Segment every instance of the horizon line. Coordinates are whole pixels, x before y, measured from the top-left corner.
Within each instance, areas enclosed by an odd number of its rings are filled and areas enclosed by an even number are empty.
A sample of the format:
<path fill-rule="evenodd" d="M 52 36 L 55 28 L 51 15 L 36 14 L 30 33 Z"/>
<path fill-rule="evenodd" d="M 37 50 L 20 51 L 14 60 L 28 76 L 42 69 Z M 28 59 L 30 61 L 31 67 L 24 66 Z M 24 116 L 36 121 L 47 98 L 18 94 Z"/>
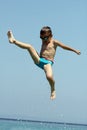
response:
<path fill-rule="evenodd" d="M 10 118 L 0 118 L 0 120 L 4 120 L 13 121 L 17 121 L 30 122 L 43 123 L 48 123 L 59 124 L 70 125 L 83 126 L 87 126 L 87 124 L 81 123 L 73 123 L 69 122 L 71 123 L 67 122 L 59 122 L 53 121 L 55 122 L 51 121 L 46 121 L 34 120 L 28 119 L 24 119 Z"/>

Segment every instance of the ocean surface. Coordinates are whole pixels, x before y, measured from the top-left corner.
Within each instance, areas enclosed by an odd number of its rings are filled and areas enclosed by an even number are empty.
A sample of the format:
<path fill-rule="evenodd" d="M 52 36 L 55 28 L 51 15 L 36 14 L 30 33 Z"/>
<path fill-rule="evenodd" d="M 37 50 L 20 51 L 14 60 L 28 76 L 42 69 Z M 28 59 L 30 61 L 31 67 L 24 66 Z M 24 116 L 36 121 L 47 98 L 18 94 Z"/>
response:
<path fill-rule="evenodd" d="M 7 119 L 6 120 L 4 119 L 0 119 L 0 130 L 87 130 L 87 125 L 73 124 L 58 123 L 48 122 L 34 121 L 28 121 L 24 120 L 26 121 L 20 120 L 13 120 L 9 119 L 11 120 Z"/>

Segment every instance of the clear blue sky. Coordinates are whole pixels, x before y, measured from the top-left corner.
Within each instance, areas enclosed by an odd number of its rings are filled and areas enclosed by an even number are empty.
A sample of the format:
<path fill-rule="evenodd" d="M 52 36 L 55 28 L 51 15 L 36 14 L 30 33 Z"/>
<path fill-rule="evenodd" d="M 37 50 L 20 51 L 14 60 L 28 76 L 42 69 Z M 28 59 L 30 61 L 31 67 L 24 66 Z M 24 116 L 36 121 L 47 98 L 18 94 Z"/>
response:
<path fill-rule="evenodd" d="M 55 121 L 59 121 L 79 123 L 87 123 L 87 0 L 43 0 L 45 1 L 37 0 L 13 0 L 15 1 L 9 0 L 0 0 L 0 117 L 18 118 L 40 120 Z M 81 50 L 82 54 L 79 56 L 72 52 L 66 51 L 58 47 L 55 58 L 55 62 L 53 66 L 54 75 L 56 83 L 56 92 L 57 96 L 56 100 L 52 101 L 50 99 L 50 88 L 45 76 L 44 72 L 36 66 L 34 64 L 30 56 L 27 51 L 19 48 L 14 45 L 11 45 L 8 41 L 6 33 L 10 29 L 13 31 L 15 38 L 19 40 L 27 43 L 31 43 L 36 49 L 39 53 L 41 45 L 41 41 L 39 37 L 39 32 L 41 28 L 46 25 L 51 27 L 53 32 L 53 36 L 60 41 L 76 49 Z"/>

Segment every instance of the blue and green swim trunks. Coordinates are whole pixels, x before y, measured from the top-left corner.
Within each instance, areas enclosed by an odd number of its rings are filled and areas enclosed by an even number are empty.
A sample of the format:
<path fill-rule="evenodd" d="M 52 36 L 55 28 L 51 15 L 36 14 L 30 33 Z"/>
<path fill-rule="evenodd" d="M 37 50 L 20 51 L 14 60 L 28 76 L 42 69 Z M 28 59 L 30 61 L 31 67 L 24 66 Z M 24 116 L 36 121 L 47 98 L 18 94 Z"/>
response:
<path fill-rule="evenodd" d="M 44 58 L 40 57 L 40 62 L 37 64 L 36 65 L 41 68 L 44 69 L 44 65 L 48 64 L 53 65 L 53 61 L 48 60 Z"/>

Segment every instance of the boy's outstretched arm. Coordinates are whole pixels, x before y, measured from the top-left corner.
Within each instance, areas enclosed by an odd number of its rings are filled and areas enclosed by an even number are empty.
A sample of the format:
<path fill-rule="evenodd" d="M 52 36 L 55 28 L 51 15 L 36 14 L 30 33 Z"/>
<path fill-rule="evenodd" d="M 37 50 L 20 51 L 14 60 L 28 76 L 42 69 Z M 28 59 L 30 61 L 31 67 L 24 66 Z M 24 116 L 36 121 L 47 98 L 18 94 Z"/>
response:
<path fill-rule="evenodd" d="M 72 51 L 79 55 L 82 53 L 80 51 L 70 47 L 66 45 L 59 41 L 55 40 L 55 43 L 62 48 L 66 50 Z"/>

